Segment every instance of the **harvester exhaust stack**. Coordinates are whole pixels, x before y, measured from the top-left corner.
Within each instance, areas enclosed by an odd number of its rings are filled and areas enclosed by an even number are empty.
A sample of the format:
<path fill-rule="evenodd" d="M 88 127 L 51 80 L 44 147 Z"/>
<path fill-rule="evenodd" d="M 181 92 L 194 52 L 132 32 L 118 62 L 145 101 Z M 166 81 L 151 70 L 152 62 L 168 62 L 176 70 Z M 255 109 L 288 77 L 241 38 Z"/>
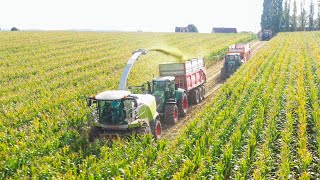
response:
<path fill-rule="evenodd" d="M 133 55 L 132 56 L 127 63 L 122 73 L 121 80 L 120 78 L 119 90 L 126 90 L 127 79 L 133 65 L 138 59 L 141 55 L 146 55 L 148 51 L 145 49 L 139 49 L 136 51 L 132 52 Z"/>

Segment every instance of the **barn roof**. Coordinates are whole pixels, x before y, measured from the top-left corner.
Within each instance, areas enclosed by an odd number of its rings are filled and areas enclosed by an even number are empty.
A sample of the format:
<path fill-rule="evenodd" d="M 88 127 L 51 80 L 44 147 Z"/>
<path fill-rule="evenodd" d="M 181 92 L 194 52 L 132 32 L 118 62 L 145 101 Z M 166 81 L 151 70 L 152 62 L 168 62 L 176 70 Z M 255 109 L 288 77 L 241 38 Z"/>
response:
<path fill-rule="evenodd" d="M 223 27 L 219 28 L 215 27 L 212 29 L 212 33 L 237 33 L 237 29 L 235 28 L 225 28 Z"/>

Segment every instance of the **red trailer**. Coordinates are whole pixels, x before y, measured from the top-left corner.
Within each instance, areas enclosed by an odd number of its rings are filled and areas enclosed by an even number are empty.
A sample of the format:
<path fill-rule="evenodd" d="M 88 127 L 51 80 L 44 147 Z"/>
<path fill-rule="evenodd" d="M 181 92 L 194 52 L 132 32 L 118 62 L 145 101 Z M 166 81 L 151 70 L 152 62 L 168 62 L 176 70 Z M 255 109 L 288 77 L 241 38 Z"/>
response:
<path fill-rule="evenodd" d="M 229 46 L 228 50 L 226 54 L 233 53 L 239 53 L 241 58 L 245 63 L 250 57 L 250 53 L 251 49 L 250 48 L 250 44 L 248 43 L 239 43 L 241 44 L 236 44 Z"/>
<path fill-rule="evenodd" d="M 185 90 L 187 94 L 190 101 L 195 104 L 199 103 L 204 97 L 205 93 L 205 89 L 204 84 L 206 81 L 206 71 L 203 59 L 191 59 L 193 60 L 182 62 L 184 63 L 172 63 L 160 64 L 159 67 L 159 72 L 161 77 L 168 76 L 174 76 L 175 78 L 175 83 L 177 87 Z"/>

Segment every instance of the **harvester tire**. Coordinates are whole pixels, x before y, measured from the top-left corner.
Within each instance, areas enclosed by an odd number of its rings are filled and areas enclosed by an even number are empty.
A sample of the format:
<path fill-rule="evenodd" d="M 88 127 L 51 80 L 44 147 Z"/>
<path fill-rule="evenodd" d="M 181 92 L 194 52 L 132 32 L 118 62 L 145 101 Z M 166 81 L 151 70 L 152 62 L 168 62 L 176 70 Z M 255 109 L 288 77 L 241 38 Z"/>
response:
<path fill-rule="evenodd" d="M 154 120 L 150 122 L 151 132 L 154 138 L 155 139 L 157 140 L 161 138 L 162 132 L 162 127 L 161 122 L 157 119 Z"/>
<path fill-rule="evenodd" d="M 173 125 L 177 123 L 178 121 L 178 108 L 176 104 L 166 104 L 165 107 L 165 111 L 164 115 L 165 121 L 166 122 Z"/>
<path fill-rule="evenodd" d="M 199 91 L 196 89 L 195 89 L 191 91 L 190 96 L 190 100 L 192 104 L 198 104 L 200 102 L 199 97 Z"/>
<path fill-rule="evenodd" d="M 94 142 L 95 139 L 99 138 L 102 131 L 100 127 L 94 126 L 92 127 L 91 128 L 89 134 L 89 142 Z"/>
<path fill-rule="evenodd" d="M 140 135 L 144 135 L 149 134 L 151 130 L 150 131 L 150 126 L 149 126 L 145 123 L 143 123 L 141 127 L 139 129 L 138 134 Z"/>
<path fill-rule="evenodd" d="M 180 118 L 181 117 L 185 117 L 187 115 L 188 105 L 188 99 L 186 93 L 183 93 L 182 98 L 177 101 L 177 104 Z"/>

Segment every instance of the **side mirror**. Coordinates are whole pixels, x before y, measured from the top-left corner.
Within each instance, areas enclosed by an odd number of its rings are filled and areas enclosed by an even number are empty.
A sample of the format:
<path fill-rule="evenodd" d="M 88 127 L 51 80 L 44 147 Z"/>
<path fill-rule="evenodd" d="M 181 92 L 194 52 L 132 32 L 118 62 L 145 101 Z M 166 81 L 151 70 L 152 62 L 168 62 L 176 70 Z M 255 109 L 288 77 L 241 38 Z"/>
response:
<path fill-rule="evenodd" d="M 175 84 L 175 90 L 178 90 L 178 84 Z"/>
<path fill-rule="evenodd" d="M 92 99 L 90 97 L 89 99 L 88 97 L 87 102 L 88 107 L 91 107 L 92 103 Z"/>

